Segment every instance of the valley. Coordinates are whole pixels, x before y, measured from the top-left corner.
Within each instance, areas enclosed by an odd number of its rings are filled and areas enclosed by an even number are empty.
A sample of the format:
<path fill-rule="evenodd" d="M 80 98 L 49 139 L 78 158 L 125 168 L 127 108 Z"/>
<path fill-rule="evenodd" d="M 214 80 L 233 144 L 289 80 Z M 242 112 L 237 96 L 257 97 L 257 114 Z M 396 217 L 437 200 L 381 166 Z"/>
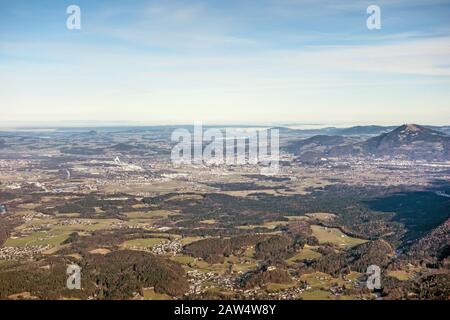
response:
<path fill-rule="evenodd" d="M 262 175 L 257 167 L 250 165 L 218 165 L 192 164 L 174 167 L 170 161 L 171 127 L 57 129 L 43 132 L 2 131 L 0 137 L 0 299 L 13 299 L 317 299 L 338 300 L 359 299 L 450 299 L 449 247 L 450 191 L 450 137 L 438 128 L 406 125 L 397 128 L 359 127 L 320 132 L 284 128 L 280 131 L 281 149 L 280 170 L 276 176 Z M 66 266 L 74 263 L 81 267 L 82 290 L 66 289 Z M 382 288 L 374 292 L 366 287 L 366 268 L 371 265 L 381 266 Z"/>

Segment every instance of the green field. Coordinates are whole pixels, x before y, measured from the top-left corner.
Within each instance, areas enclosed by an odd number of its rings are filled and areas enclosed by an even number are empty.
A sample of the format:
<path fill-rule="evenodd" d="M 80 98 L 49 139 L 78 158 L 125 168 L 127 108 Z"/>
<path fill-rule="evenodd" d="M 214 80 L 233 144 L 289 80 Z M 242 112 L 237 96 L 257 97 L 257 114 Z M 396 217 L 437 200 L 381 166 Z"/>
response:
<path fill-rule="evenodd" d="M 47 232 L 35 232 L 28 236 L 22 237 L 15 239 L 10 238 L 5 242 L 4 247 L 22 247 L 40 245 L 46 245 L 55 246 L 59 245 L 68 238 L 70 232 L 61 232 L 57 233 Z"/>
<path fill-rule="evenodd" d="M 184 238 L 180 238 L 179 241 L 183 244 L 181 245 L 185 245 L 201 240 L 206 239 L 206 237 L 182 237 Z"/>
<path fill-rule="evenodd" d="M 8 264 L 9 263 L 11 262 L 8 260 L 0 260 L 0 266 L 3 266 Z"/>
<path fill-rule="evenodd" d="M 171 260 L 178 262 L 185 265 L 192 264 L 196 263 L 195 262 L 195 258 L 187 255 L 178 255 L 171 257 Z"/>
<path fill-rule="evenodd" d="M 172 260 L 178 262 L 184 265 L 194 269 L 198 269 L 200 271 L 208 272 L 213 270 L 214 269 L 211 265 L 204 261 L 187 255 L 180 254 L 169 258 Z"/>
<path fill-rule="evenodd" d="M 395 278 L 401 281 L 406 281 L 410 279 L 412 275 L 412 273 L 406 271 L 400 270 L 391 271 L 388 271 L 387 275 Z"/>
<path fill-rule="evenodd" d="M 298 295 L 298 298 L 305 300 L 331 300 L 331 295 L 329 292 L 321 290 L 308 290 Z"/>
<path fill-rule="evenodd" d="M 284 221 L 269 221 L 259 225 L 247 225 L 239 226 L 236 228 L 246 230 L 251 230 L 257 228 L 265 228 L 273 230 L 274 229 L 280 226 L 283 226 L 288 224 L 290 222 Z"/>
<path fill-rule="evenodd" d="M 276 292 L 282 290 L 291 288 L 295 286 L 295 283 L 289 284 L 272 283 L 268 283 L 266 287 L 266 290 L 269 292 Z"/>
<path fill-rule="evenodd" d="M 177 213 L 165 210 L 155 210 L 153 211 L 139 211 L 127 212 L 126 215 L 129 219 L 155 219 L 166 218 L 172 215 L 177 215 Z"/>
<path fill-rule="evenodd" d="M 154 289 L 145 289 L 144 288 L 143 293 L 144 300 L 171 300 L 171 297 L 166 294 L 158 293 L 155 292 Z"/>
<path fill-rule="evenodd" d="M 321 255 L 320 253 L 313 250 L 312 249 L 312 248 L 306 245 L 305 246 L 300 252 L 299 252 L 292 257 L 287 260 L 288 263 L 293 263 L 298 260 L 312 260 L 321 257 Z"/>
<path fill-rule="evenodd" d="M 321 226 L 316 225 L 312 225 L 311 228 L 314 236 L 318 239 L 320 244 L 331 243 L 337 245 L 341 247 L 349 247 L 353 246 L 367 242 L 367 240 L 355 238 L 346 235 L 337 228 L 329 228 Z"/>
<path fill-rule="evenodd" d="M 135 239 L 127 241 L 124 244 L 125 247 L 134 247 L 151 248 L 155 246 L 163 243 L 167 241 L 167 239 L 163 238 L 147 238 L 143 239 L 142 238 L 138 239 Z"/>

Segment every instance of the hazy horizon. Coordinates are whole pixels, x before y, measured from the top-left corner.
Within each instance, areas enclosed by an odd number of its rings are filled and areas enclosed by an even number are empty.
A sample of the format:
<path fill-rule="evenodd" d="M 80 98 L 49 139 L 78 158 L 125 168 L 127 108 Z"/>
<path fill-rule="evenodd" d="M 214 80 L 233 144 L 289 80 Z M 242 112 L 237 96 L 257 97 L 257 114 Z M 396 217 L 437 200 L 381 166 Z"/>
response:
<path fill-rule="evenodd" d="M 182 122 L 176 122 L 168 123 L 164 122 L 112 121 L 71 121 L 49 122 L 16 122 L 10 123 L 0 121 L 0 131 L 5 130 L 21 130 L 44 129 L 75 128 L 89 128 L 122 127 L 133 127 L 184 126 L 191 126 L 195 124 L 200 124 L 206 127 L 213 126 L 260 127 L 284 127 L 292 129 L 299 129 L 304 130 L 313 129 L 336 128 L 347 128 L 359 126 L 383 126 L 388 127 L 395 126 L 399 126 L 407 124 L 414 124 L 424 126 L 432 126 L 441 127 L 450 126 L 450 121 L 442 124 L 424 123 L 411 123 L 407 122 L 397 123 L 315 123 L 288 122 L 280 123 L 261 123 L 239 122 L 226 122 L 218 123 L 207 122 L 203 123 L 199 122 L 194 123 Z"/>

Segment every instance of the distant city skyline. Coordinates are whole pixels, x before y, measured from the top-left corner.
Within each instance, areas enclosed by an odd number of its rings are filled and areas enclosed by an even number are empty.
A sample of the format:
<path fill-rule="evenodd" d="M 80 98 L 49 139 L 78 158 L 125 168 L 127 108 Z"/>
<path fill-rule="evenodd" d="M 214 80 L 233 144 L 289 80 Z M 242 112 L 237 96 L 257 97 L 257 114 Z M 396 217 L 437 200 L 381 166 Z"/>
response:
<path fill-rule="evenodd" d="M 429 125 L 450 125 L 450 2 L 445 0 L 339 1 L 326 0 L 198 1 L 168 0 L 123 2 L 119 1 L 0 1 L 0 127 L 75 123 L 137 123 L 151 125 L 189 124 L 200 121 L 206 124 L 286 124 L 293 123 L 334 125 L 400 125 L 404 123 L 415 123 Z M 81 30 L 67 30 L 66 25 L 66 8 L 73 3 L 81 7 Z M 381 30 L 367 30 L 367 7 L 372 4 L 380 6 L 382 26 Z"/>

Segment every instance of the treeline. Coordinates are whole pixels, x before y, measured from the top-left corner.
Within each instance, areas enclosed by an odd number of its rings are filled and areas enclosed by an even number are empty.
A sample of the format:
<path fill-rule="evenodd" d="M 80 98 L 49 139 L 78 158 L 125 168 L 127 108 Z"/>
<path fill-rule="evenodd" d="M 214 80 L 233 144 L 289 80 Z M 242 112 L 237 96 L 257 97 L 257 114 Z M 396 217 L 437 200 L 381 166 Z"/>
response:
<path fill-rule="evenodd" d="M 105 248 L 116 249 L 125 241 L 134 239 L 154 237 L 150 231 L 139 229 L 118 229 L 114 230 L 98 230 L 94 231 L 87 236 L 81 236 L 77 233 L 71 233 L 65 243 L 70 244 L 70 247 L 61 249 L 63 254 L 67 254 L 75 252 L 84 255 L 101 244 L 101 246 Z"/>
<path fill-rule="evenodd" d="M 103 255 L 99 254 L 86 255 L 81 261 L 75 261 L 81 268 L 81 280 L 82 290 L 67 290 L 66 285 L 67 276 L 66 271 L 67 265 L 74 262 L 63 258 L 49 258 L 27 265 L 8 265 L 0 267 L 0 299 L 7 299 L 14 295 L 22 294 L 26 299 L 26 295 L 40 299 L 86 298 L 101 299 L 130 299 L 136 294 L 143 294 L 143 288 L 153 287 L 155 292 L 167 294 L 171 296 L 181 296 L 187 291 L 188 287 L 183 268 L 176 262 L 145 252 L 122 250 Z"/>
<path fill-rule="evenodd" d="M 0 216 L 0 248 L 4 244 L 9 237 L 13 229 L 21 224 L 22 222 L 20 218 L 8 215 L 6 216 Z"/>
<path fill-rule="evenodd" d="M 232 254 L 237 254 L 245 248 L 245 247 L 254 246 L 263 241 L 272 237 L 274 237 L 269 235 L 246 235 L 229 238 L 213 238 L 200 240 L 187 245 L 183 249 L 184 253 L 194 257 L 201 258 L 210 263 L 222 263 L 224 259 Z"/>
<path fill-rule="evenodd" d="M 79 290 L 71 291 L 66 288 L 66 282 L 67 278 L 66 271 L 67 267 L 62 260 L 57 261 L 50 261 L 43 263 L 37 263 L 34 265 L 3 266 L 0 270 L 0 299 L 7 299 L 13 295 L 18 295 L 17 298 L 30 298 L 34 297 L 40 299 L 60 299 L 63 297 L 68 297 L 86 299 L 89 295 L 90 290 Z"/>
<path fill-rule="evenodd" d="M 91 280 L 95 283 L 96 289 L 96 297 L 99 299 L 126 299 L 131 297 L 135 293 L 142 293 L 142 288 L 154 287 L 155 292 L 167 294 L 171 296 L 181 296 L 188 290 L 188 283 L 185 278 L 185 273 L 182 267 L 177 263 L 161 257 L 145 252 L 126 250 L 120 250 L 104 255 L 93 255 L 87 256 L 85 261 L 81 266 L 89 271 Z"/>
<path fill-rule="evenodd" d="M 248 289 L 256 287 L 256 286 L 261 287 L 269 283 L 288 284 L 292 282 L 292 279 L 288 272 L 284 269 L 277 268 L 273 270 L 261 269 L 245 274 L 240 280 L 240 284 L 244 289 Z"/>
<path fill-rule="evenodd" d="M 330 186 L 320 189 L 312 189 L 309 195 L 287 195 L 283 196 L 260 193 L 254 194 L 250 197 L 236 197 L 224 194 L 211 193 L 202 195 L 201 198 L 174 198 L 170 195 L 146 198 L 142 201 L 159 209 L 178 210 L 186 217 L 185 221 L 191 221 L 193 228 L 195 220 L 215 218 L 224 227 L 230 228 L 247 224 L 258 225 L 265 221 L 286 220 L 285 216 L 298 216 L 314 212 L 326 212 L 336 214 L 337 218 L 329 223 L 329 227 L 339 227 L 348 234 L 358 237 L 375 240 L 388 234 L 387 240 L 399 246 L 405 230 L 401 222 L 393 221 L 395 214 L 391 212 L 379 212 L 372 210 L 369 206 L 370 200 L 379 197 L 383 197 L 390 193 L 404 190 L 399 188 L 356 187 L 339 184 Z M 187 222 L 182 226 L 189 227 L 189 222 Z"/>
<path fill-rule="evenodd" d="M 253 245 L 255 248 L 254 258 L 258 260 L 270 260 L 284 259 L 293 255 L 297 250 L 301 249 L 308 240 L 300 236 L 292 237 L 281 235 L 276 235 L 258 234 L 256 235 L 246 235 L 229 238 L 213 238 L 200 240 L 187 245 L 183 249 L 184 253 L 194 257 L 201 258 L 210 263 L 222 263 L 224 259 L 232 254 L 238 255 L 243 253 L 246 248 Z"/>
<path fill-rule="evenodd" d="M 259 185 L 254 182 L 241 182 L 237 183 L 212 183 L 206 184 L 211 187 L 220 189 L 222 191 L 241 191 L 254 190 L 258 190 L 275 189 L 273 190 L 281 189 L 285 189 L 285 187 L 281 186 L 270 186 L 270 187 L 262 185 Z"/>
<path fill-rule="evenodd" d="M 324 249 L 319 252 L 325 255 L 313 261 L 310 267 L 311 269 L 329 274 L 335 277 L 353 271 L 362 273 L 366 273 L 367 267 L 371 265 L 376 265 L 382 268 L 387 266 L 395 254 L 393 249 L 390 244 L 383 240 L 375 240 L 353 247 L 346 251 L 342 252 L 336 252 L 331 247 L 329 251 Z"/>
<path fill-rule="evenodd" d="M 412 245 L 408 253 L 409 256 L 415 259 L 427 259 L 425 260 L 440 262 L 450 257 L 450 217 L 442 224 L 427 235 Z"/>
<path fill-rule="evenodd" d="M 432 273 L 423 275 L 418 278 L 402 281 L 396 278 L 387 276 L 382 276 L 382 289 L 381 293 L 384 300 L 450 300 L 450 274 L 447 272 L 442 272 L 440 273 Z"/>
<path fill-rule="evenodd" d="M 291 181 L 291 178 L 289 177 L 284 177 L 270 176 L 258 174 L 246 174 L 248 175 L 244 175 L 249 178 L 256 179 L 259 181 L 281 182 L 286 182 Z"/>
<path fill-rule="evenodd" d="M 53 214 L 56 212 L 61 214 L 68 213 L 78 213 L 85 217 L 94 217 L 99 218 L 103 217 L 107 218 L 114 217 L 120 217 L 122 212 L 132 211 L 132 205 L 139 203 L 132 198 L 125 200 L 110 200 L 102 199 L 99 195 L 92 194 L 83 197 L 79 199 L 55 206 L 54 208 L 46 208 L 40 207 L 39 211 L 49 214 Z M 100 213 L 96 212 L 96 207 L 104 211 Z M 123 195 L 117 195 L 117 197 L 123 197 Z M 114 198 L 114 195 L 109 196 Z"/>
<path fill-rule="evenodd" d="M 291 239 L 284 236 L 273 236 L 269 238 L 258 243 L 255 248 L 255 258 L 259 260 L 275 259 L 280 258 L 280 259 L 285 258 L 292 254 L 296 249 Z"/>

